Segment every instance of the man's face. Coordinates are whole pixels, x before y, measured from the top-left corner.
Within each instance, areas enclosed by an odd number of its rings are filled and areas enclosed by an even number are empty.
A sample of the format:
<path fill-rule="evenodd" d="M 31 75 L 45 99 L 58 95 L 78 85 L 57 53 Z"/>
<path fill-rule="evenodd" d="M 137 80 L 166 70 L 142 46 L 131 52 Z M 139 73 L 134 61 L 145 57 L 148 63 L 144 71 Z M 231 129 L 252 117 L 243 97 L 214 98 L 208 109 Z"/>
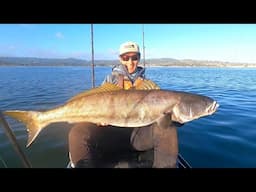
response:
<path fill-rule="evenodd" d="M 140 57 L 138 53 L 129 52 L 131 53 L 126 53 L 120 56 L 120 62 L 127 67 L 127 69 L 130 74 L 134 72 L 135 72 L 136 69 L 140 59 Z"/>

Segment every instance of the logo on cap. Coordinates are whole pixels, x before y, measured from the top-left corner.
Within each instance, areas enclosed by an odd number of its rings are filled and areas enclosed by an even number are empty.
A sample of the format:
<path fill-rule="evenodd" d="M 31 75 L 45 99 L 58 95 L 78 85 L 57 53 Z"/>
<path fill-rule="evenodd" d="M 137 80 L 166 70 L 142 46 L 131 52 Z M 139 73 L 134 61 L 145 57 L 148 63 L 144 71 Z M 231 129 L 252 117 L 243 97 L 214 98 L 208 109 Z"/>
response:
<path fill-rule="evenodd" d="M 129 52 L 133 52 L 140 53 L 139 48 L 139 47 L 136 43 L 132 42 L 125 42 L 127 43 L 123 43 L 120 47 L 120 52 L 119 54 L 121 55 Z"/>

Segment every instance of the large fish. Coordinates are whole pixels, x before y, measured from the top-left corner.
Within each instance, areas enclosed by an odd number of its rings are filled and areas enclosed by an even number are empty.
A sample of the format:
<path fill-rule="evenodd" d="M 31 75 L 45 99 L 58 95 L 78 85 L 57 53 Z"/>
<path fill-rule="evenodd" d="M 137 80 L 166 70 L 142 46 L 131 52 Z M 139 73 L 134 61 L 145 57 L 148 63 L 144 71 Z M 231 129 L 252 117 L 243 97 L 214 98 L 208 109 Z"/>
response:
<path fill-rule="evenodd" d="M 150 90 L 124 90 L 110 83 L 106 83 L 101 86 L 79 94 L 72 98 L 64 104 L 55 108 L 45 111 L 29 111 L 11 110 L 3 112 L 5 114 L 22 122 L 26 125 L 28 133 L 28 138 L 27 147 L 32 143 L 43 128 L 52 123 L 61 122 L 77 123 L 80 122 L 90 122 L 98 124 L 103 123 L 119 127 L 142 127 L 156 123 L 162 127 L 168 127 L 170 123 L 175 122 L 183 124 L 185 123 L 201 117 L 213 114 L 219 106 L 216 101 L 208 97 L 200 95 L 183 92 L 156 89 Z M 140 88 L 144 89 L 145 87 Z"/>

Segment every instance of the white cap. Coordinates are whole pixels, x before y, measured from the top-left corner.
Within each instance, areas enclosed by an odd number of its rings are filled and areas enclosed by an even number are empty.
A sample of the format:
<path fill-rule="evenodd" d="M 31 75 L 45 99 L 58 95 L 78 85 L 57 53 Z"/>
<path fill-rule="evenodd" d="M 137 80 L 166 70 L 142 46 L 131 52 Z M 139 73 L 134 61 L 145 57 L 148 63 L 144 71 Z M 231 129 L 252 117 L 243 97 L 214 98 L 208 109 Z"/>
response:
<path fill-rule="evenodd" d="M 139 47 L 137 43 L 133 42 L 126 42 L 120 45 L 119 55 L 122 55 L 126 53 L 131 52 L 140 53 Z"/>

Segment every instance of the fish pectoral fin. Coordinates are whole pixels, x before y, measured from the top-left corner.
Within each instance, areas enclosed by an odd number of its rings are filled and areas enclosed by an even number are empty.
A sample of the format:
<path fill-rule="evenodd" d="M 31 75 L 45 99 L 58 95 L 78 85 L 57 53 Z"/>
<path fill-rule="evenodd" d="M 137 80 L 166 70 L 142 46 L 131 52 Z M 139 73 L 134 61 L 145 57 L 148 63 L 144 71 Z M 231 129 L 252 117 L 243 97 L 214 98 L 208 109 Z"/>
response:
<path fill-rule="evenodd" d="M 193 120 L 192 118 L 180 110 L 180 105 L 178 104 L 176 104 L 173 108 L 172 110 L 171 119 L 173 122 L 177 122 L 178 123 L 183 124 L 192 120 Z"/>
<path fill-rule="evenodd" d="M 158 126 L 165 129 L 170 127 L 171 123 L 172 125 L 171 117 L 171 113 L 169 112 L 164 113 L 161 117 L 159 117 L 157 121 L 156 120 Z"/>

